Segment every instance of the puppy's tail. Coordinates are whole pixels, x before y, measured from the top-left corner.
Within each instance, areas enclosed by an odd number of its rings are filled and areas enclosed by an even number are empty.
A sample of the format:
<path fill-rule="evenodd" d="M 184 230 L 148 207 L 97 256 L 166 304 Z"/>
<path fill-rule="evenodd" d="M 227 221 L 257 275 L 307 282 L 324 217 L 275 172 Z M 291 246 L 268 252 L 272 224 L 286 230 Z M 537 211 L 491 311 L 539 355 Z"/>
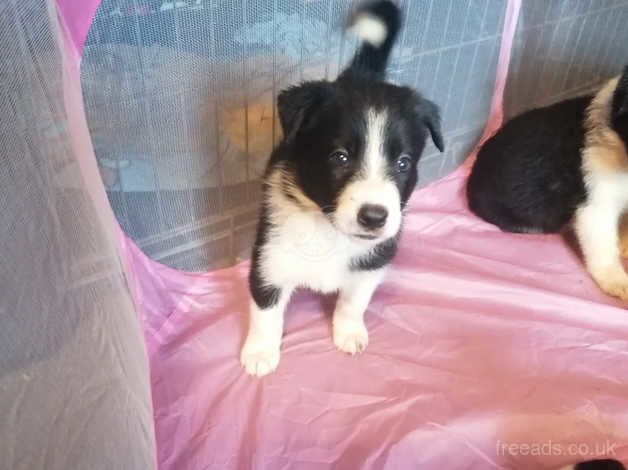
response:
<path fill-rule="evenodd" d="M 399 7 L 389 0 L 376 0 L 363 3 L 348 20 L 348 29 L 359 37 L 361 44 L 348 68 L 344 71 L 342 75 L 355 74 L 378 80 L 384 80 L 385 72 L 390 53 L 400 28 L 402 16 Z"/>

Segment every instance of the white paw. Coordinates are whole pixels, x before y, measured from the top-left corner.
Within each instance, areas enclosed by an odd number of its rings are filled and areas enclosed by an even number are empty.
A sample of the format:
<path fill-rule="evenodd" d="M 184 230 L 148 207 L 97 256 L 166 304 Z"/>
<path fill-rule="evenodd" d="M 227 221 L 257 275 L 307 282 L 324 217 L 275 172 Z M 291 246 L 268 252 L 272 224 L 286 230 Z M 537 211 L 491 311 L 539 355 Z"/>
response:
<path fill-rule="evenodd" d="M 267 342 L 257 341 L 248 337 L 241 352 L 240 361 L 246 372 L 251 375 L 261 377 L 273 372 L 277 368 L 280 357 L 280 345 L 272 345 Z"/>
<path fill-rule="evenodd" d="M 360 353 L 365 349 L 368 344 L 368 332 L 363 322 L 361 321 L 336 320 L 333 326 L 333 340 L 335 345 L 339 350 L 347 353 L 353 355 Z"/>
<path fill-rule="evenodd" d="M 601 269 L 592 270 L 592 275 L 602 290 L 612 296 L 617 297 L 628 302 L 628 275 L 622 270 L 614 268 Z"/>

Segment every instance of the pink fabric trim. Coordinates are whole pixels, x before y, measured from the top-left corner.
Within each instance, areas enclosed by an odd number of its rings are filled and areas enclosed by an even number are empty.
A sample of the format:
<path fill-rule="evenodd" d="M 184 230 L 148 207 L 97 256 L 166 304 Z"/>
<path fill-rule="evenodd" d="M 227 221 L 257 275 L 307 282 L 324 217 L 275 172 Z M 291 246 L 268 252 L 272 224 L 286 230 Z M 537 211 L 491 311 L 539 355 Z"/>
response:
<path fill-rule="evenodd" d="M 513 43 L 519 17 L 521 6 L 521 0 L 509 0 L 506 9 L 499 55 L 489 116 L 483 133 L 477 144 L 468 157 L 458 169 L 450 177 L 457 177 L 459 172 L 467 175 L 475 159 L 476 154 L 481 145 L 499 129 L 503 120 L 503 100 L 505 87 L 507 81 Z"/>
<path fill-rule="evenodd" d="M 93 20 L 96 11 L 102 0 L 56 0 L 57 8 L 62 24 L 65 24 L 67 29 L 72 40 L 74 55 L 75 53 L 79 58 L 82 54 L 83 47 Z"/>
<path fill-rule="evenodd" d="M 115 237 L 114 228 L 118 225 L 114 214 L 109 203 L 98 168 L 86 120 L 80 80 L 79 57 L 76 53 L 76 46 L 71 30 L 64 20 L 63 15 L 58 14 L 58 23 L 60 30 L 60 38 L 62 65 L 62 76 L 64 91 L 64 98 L 65 110 L 68 122 L 69 134 L 73 148 L 83 179 L 90 191 L 90 195 L 97 213 L 101 218 L 103 226 L 110 228 L 109 237 L 117 248 L 117 241 Z"/>

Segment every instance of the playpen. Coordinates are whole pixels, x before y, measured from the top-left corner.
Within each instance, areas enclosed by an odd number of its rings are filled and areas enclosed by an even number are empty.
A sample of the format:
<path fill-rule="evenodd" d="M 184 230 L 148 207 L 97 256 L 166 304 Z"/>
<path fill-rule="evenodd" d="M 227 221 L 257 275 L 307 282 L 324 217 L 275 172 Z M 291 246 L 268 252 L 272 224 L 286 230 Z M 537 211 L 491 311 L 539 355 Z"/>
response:
<path fill-rule="evenodd" d="M 404 0 L 405 24 L 390 64 L 390 80 L 415 87 L 441 106 L 447 150 L 443 155 L 429 146 L 420 164 L 420 189 L 412 196 L 400 250 L 387 281 L 378 290 L 366 314 L 372 342 L 364 355 L 349 358 L 334 350 L 329 333 L 330 299 L 300 292 L 289 305 L 282 361 L 277 373 L 258 381 L 241 373 L 237 355 L 245 332 L 247 259 L 255 227 L 260 173 L 280 132 L 273 104 L 279 89 L 307 78 L 333 78 L 352 55 L 356 42 L 341 32 L 341 21 L 351 6 L 350 0 L 5 0 L 0 6 L 0 187 L 0 468 L 22 469 L 376 468 L 549 468 L 601 454 L 628 459 L 628 317 L 624 305 L 601 294 L 585 272 L 573 247 L 560 236 L 504 234 L 469 215 L 461 190 L 474 147 L 506 118 L 526 109 L 590 90 L 628 64 L 628 1 L 619 0 Z"/>

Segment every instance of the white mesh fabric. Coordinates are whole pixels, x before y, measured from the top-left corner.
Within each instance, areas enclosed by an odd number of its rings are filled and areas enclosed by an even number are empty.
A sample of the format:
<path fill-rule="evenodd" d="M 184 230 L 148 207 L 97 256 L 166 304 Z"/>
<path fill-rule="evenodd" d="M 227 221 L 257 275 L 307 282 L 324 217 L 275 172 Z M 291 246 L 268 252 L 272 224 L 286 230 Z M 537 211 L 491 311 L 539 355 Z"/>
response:
<path fill-rule="evenodd" d="M 89 142 L 85 127 L 76 126 L 69 115 L 80 116 L 80 101 L 73 102 L 69 92 L 80 98 L 78 76 L 72 81 L 71 61 L 64 68 L 53 2 L 23 0 L 0 3 L 0 221 L 0 457 L 1 469 L 152 469 L 155 455 L 148 367 L 142 334 L 111 236 L 114 232 L 113 221 L 100 211 L 92 189 L 101 183 L 97 180 L 86 182 L 80 159 L 94 165 L 90 149 L 78 154 L 77 142 Z"/>

